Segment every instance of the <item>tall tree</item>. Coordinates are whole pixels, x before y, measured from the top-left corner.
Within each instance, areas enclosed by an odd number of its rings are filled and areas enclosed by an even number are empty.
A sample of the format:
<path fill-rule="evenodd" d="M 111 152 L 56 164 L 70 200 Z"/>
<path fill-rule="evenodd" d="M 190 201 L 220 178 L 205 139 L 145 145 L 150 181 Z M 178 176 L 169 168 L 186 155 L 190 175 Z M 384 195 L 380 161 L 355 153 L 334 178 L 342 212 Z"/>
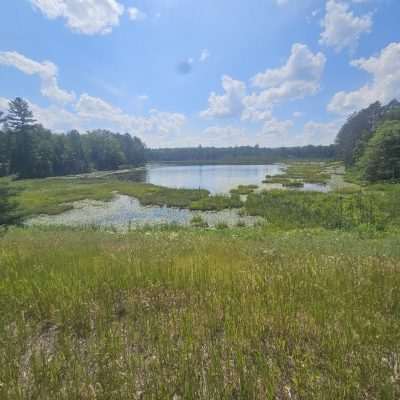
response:
<path fill-rule="evenodd" d="M 25 128 L 29 128 L 35 125 L 36 121 L 33 116 L 33 112 L 29 109 L 29 105 L 26 101 L 19 97 L 18 97 L 13 100 L 9 102 L 9 108 L 7 118 L 7 124 L 11 130 L 20 131 Z"/>
<path fill-rule="evenodd" d="M 15 173 L 22 178 L 28 178 L 34 176 L 33 158 L 34 150 L 33 134 L 32 130 L 36 122 L 27 102 L 18 97 L 14 100 L 9 102 L 9 109 L 7 117 L 7 123 L 12 135 L 11 143 L 12 147 L 10 165 L 10 172 Z"/>

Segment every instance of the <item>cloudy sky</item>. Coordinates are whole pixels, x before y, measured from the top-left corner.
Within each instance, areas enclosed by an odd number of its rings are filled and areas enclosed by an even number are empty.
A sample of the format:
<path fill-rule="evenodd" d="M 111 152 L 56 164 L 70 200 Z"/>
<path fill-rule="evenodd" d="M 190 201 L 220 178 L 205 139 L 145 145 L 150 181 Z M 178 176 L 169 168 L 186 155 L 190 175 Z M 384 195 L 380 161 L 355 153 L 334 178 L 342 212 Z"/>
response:
<path fill-rule="evenodd" d="M 37 119 L 47 127 L 60 132 L 75 128 L 83 131 L 94 128 L 105 128 L 138 135 L 151 147 L 206 145 L 223 146 L 254 144 L 271 147 L 331 143 L 340 125 L 350 113 L 375 101 L 387 102 L 400 95 L 400 0 L 79 0 L 3 0 L 1 6 L 0 41 L 0 110 L 6 109 L 8 100 L 17 96 L 23 97 L 29 101 Z"/>

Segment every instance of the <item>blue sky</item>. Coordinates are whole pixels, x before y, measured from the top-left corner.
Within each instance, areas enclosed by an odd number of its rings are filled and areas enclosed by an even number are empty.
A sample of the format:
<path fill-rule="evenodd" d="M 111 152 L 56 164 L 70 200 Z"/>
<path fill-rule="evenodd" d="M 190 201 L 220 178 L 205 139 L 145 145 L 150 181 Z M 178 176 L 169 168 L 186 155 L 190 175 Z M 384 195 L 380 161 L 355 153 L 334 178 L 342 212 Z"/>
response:
<path fill-rule="evenodd" d="M 332 143 L 339 127 L 350 113 L 378 100 L 384 103 L 400 95 L 400 1 L 392 0 L 192 0 L 3 0 L 0 29 L 0 110 L 6 109 L 8 100 L 20 95 L 29 101 L 37 119 L 47 127 L 60 132 L 75 128 L 83 132 L 88 129 L 105 128 L 140 136 L 150 147 L 213 145 L 222 146 L 257 144 L 269 147 Z"/>

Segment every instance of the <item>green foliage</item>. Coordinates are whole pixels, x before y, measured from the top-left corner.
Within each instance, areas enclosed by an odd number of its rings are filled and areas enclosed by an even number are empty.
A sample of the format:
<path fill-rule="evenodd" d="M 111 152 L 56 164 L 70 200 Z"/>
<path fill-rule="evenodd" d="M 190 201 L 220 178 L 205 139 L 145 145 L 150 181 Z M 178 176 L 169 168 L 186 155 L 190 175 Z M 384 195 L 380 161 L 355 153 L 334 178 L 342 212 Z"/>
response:
<path fill-rule="evenodd" d="M 218 211 L 226 209 L 242 208 L 243 204 L 240 198 L 240 195 L 236 194 L 231 194 L 230 196 L 224 195 L 218 195 L 208 196 L 196 201 L 192 202 L 189 207 L 191 210 L 204 211 Z"/>
<path fill-rule="evenodd" d="M 364 154 L 360 160 L 358 166 L 361 172 L 362 178 L 368 181 L 374 182 L 384 180 L 396 181 L 400 180 L 400 121 L 385 121 L 378 129 L 368 143 L 367 147 Z"/>
<path fill-rule="evenodd" d="M 248 194 L 253 192 L 258 189 L 258 186 L 256 185 L 240 185 L 236 188 L 231 190 L 230 192 L 231 194 L 248 195 Z"/>
<path fill-rule="evenodd" d="M 0 227 L 15 224 L 19 222 L 20 218 L 19 214 L 17 212 L 17 203 L 14 201 L 15 193 L 9 186 L 9 185 L 4 182 L 0 182 Z"/>
<path fill-rule="evenodd" d="M 17 97 L 12 101 L 9 102 L 9 109 L 8 114 L 6 120 L 8 127 L 12 130 L 16 131 L 20 131 L 31 128 L 35 125 L 36 122 L 33 116 L 32 112 L 29 108 L 29 104 L 21 98 Z"/>
<path fill-rule="evenodd" d="M 89 132 L 85 135 L 80 135 L 78 131 L 71 131 L 65 135 L 54 134 L 40 125 L 36 124 L 28 105 L 24 100 L 17 98 L 11 104 L 3 131 L 0 131 L 0 176 L 14 174 L 21 178 L 39 178 L 64 175 L 86 173 L 91 168 L 99 170 L 108 170 L 117 169 L 122 165 L 135 166 L 143 164 L 145 160 L 145 145 L 136 137 L 132 137 L 128 134 L 122 135 L 103 130 Z"/>
<path fill-rule="evenodd" d="M 300 181 L 288 181 L 290 182 L 283 183 L 284 188 L 285 187 L 292 188 L 302 188 L 304 187 L 304 183 Z"/>
<path fill-rule="evenodd" d="M 308 161 L 306 162 L 291 162 L 281 174 L 273 176 L 267 175 L 263 183 L 281 184 L 285 187 L 296 187 L 300 188 L 304 186 L 304 183 L 326 184 L 330 180 L 332 173 L 335 173 L 335 169 L 331 170 L 337 165 L 324 162 L 314 162 Z"/>
<path fill-rule="evenodd" d="M 390 120 L 400 120 L 400 103 L 395 99 L 385 106 L 383 106 L 378 102 L 372 104 L 367 108 L 360 111 L 350 116 L 339 132 L 336 139 L 337 151 L 338 157 L 345 162 L 346 166 L 352 166 L 356 164 L 358 160 L 362 157 L 369 141 L 377 128 L 383 121 Z"/>
<path fill-rule="evenodd" d="M 237 164 L 272 163 L 284 160 L 323 160 L 335 158 L 335 146 L 312 146 L 312 145 L 301 147 L 279 148 L 274 149 L 268 148 L 264 148 L 257 146 L 245 146 L 218 148 L 214 147 L 177 148 L 155 149 L 147 149 L 147 158 L 151 161 L 196 164 Z"/>
<path fill-rule="evenodd" d="M 193 227 L 202 228 L 206 228 L 209 226 L 207 222 L 199 215 L 195 215 L 191 220 L 190 223 Z"/>
<path fill-rule="evenodd" d="M 323 227 L 329 229 L 351 229 L 361 225 L 367 225 L 377 229 L 383 229 L 400 224 L 400 204 L 398 200 L 399 190 L 394 190 L 390 192 L 360 192 L 346 195 L 342 193 L 324 193 L 274 190 L 249 195 L 244 207 L 249 215 L 266 217 L 267 223 L 277 226 L 289 228 L 300 227 Z"/>

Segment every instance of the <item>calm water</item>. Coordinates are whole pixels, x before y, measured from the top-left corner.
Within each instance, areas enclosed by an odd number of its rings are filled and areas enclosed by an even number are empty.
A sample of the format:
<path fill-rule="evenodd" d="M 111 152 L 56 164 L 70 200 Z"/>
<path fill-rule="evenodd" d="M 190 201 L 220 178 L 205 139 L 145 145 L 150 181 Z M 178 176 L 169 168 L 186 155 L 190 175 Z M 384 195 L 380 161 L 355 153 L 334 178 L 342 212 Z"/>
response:
<path fill-rule="evenodd" d="M 212 194 L 221 193 L 229 193 L 230 190 L 240 185 L 247 185 L 251 184 L 260 185 L 267 175 L 278 175 L 282 170 L 283 166 L 279 165 L 178 165 L 150 165 L 139 172 L 131 172 L 125 175 L 120 175 L 120 179 L 126 179 L 144 182 L 167 187 L 196 189 L 200 188 L 209 190 Z"/>
<path fill-rule="evenodd" d="M 259 221 L 259 218 L 240 216 L 237 210 L 226 210 L 219 212 L 193 212 L 189 210 L 154 206 L 143 206 L 135 199 L 127 196 L 118 195 L 110 202 L 83 201 L 74 203 L 74 209 L 55 216 L 39 216 L 25 222 L 29 225 L 68 225 L 72 226 L 93 225 L 108 227 L 112 226 L 123 230 L 129 227 L 142 226 L 148 224 L 155 224 L 176 223 L 182 225 L 189 225 L 192 218 L 196 215 L 200 215 L 211 227 L 221 223 L 225 223 L 231 226 L 241 223 L 252 225 Z M 278 175 L 286 167 L 283 165 L 189 165 L 149 165 L 144 168 L 113 173 L 101 173 L 89 174 L 89 176 L 104 176 L 112 174 L 119 179 L 138 182 L 144 182 L 166 187 L 195 189 L 200 188 L 209 190 L 213 194 L 219 193 L 226 194 L 232 189 L 240 185 L 247 185 L 252 184 L 259 185 L 260 189 L 267 189 L 282 188 L 282 185 L 261 184 L 266 175 Z M 328 191 L 328 186 L 307 184 L 301 190 Z"/>
<path fill-rule="evenodd" d="M 214 226 L 220 223 L 225 223 L 230 226 L 233 226 L 240 222 L 246 225 L 252 225 L 262 220 L 261 218 L 246 216 L 240 216 L 237 210 L 225 210 L 217 212 L 194 212 L 190 210 L 155 206 L 142 206 L 136 199 L 123 195 L 116 195 L 112 201 L 108 202 L 104 202 L 89 200 L 74 202 L 74 209 L 55 216 L 39 216 L 26 221 L 26 225 L 56 225 L 79 226 L 88 226 L 113 227 L 119 230 L 125 230 L 131 227 L 138 227 L 146 225 L 155 225 L 175 223 L 181 225 L 189 225 L 193 217 L 200 215 L 210 226 Z"/>

